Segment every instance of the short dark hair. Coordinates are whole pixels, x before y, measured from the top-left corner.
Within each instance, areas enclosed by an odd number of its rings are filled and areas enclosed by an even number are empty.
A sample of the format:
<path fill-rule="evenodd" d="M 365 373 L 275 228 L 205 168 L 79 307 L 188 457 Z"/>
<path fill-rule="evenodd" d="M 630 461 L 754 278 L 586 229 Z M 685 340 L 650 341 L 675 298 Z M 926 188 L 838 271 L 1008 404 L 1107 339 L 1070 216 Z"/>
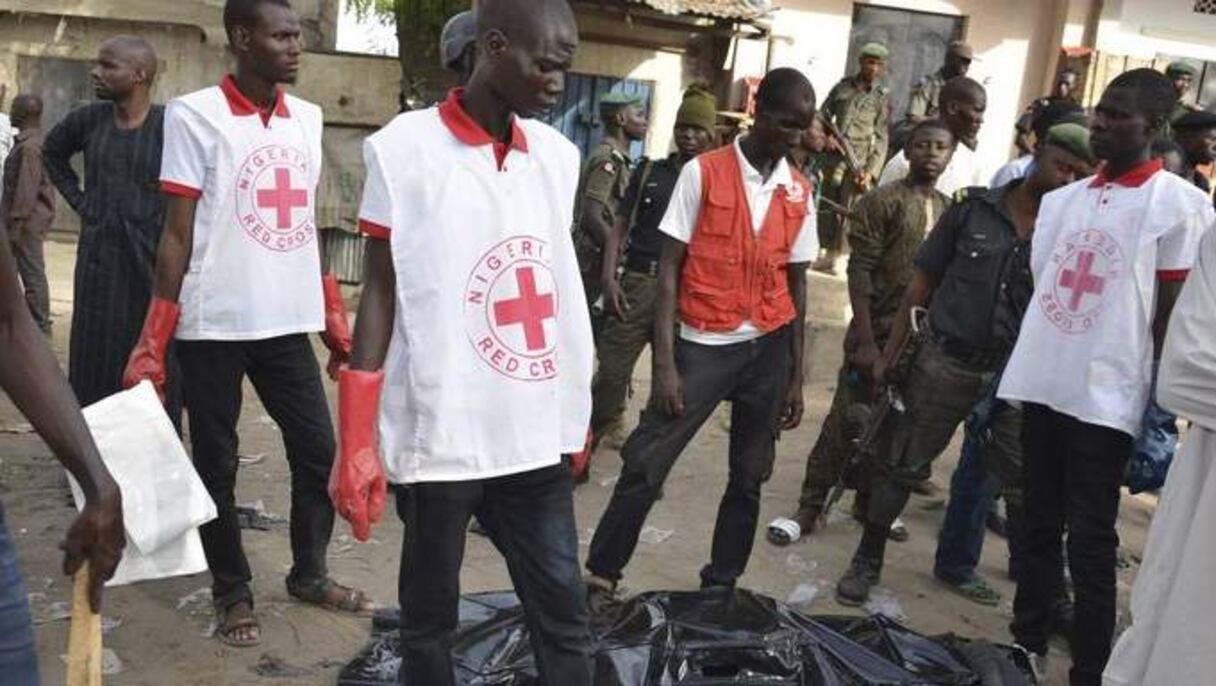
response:
<path fill-rule="evenodd" d="M 809 101 L 814 109 L 816 97 L 812 84 L 802 72 L 796 69 L 787 67 L 782 67 L 769 71 L 761 82 L 756 93 L 756 107 L 757 113 L 791 102 L 792 97 L 802 97 L 805 101 Z"/>
<path fill-rule="evenodd" d="M 957 76 L 946 81 L 939 94 L 939 107 L 944 110 L 946 103 L 971 103 L 986 99 L 986 91 L 980 83 L 966 76 Z"/>
<path fill-rule="evenodd" d="M 919 121 L 913 126 L 908 133 L 906 139 L 908 144 L 921 133 L 927 131 L 939 131 L 944 132 L 949 136 L 952 141 L 956 141 L 956 137 L 944 120 L 934 118 Z"/>
<path fill-rule="evenodd" d="M 223 24 L 227 32 L 231 32 L 234 27 L 238 26 L 253 28 L 256 24 L 258 18 L 257 11 L 261 4 L 271 4 L 291 9 L 290 0 L 226 0 L 223 12 Z"/>
<path fill-rule="evenodd" d="M 1166 119 L 1177 103 L 1178 96 L 1169 77 L 1157 70 L 1146 68 L 1138 68 L 1122 73 L 1109 83 L 1107 89 L 1118 88 L 1131 90 L 1136 93 L 1135 101 L 1140 110 L 1150 121 Z"/>

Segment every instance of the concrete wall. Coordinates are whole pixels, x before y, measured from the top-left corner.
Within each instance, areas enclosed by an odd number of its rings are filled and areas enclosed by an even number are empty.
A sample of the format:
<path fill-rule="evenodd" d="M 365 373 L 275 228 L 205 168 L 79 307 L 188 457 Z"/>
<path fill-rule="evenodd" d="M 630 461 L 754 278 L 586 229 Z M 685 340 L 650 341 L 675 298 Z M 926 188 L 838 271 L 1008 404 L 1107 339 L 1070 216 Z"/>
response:
<path fill-rule="evenodd" d="M 1010 2 L 1006 0 L 885 0 L 875 5 L 966 17 L 965 36 L 978 55 L 969 75 L 985 85 L 989 99 L 986 121 L 981 132 L 978 152 L 986 168 L 994 171 L 1012 155 L 1013 126 L 1019 114 L 1031 100 L 1042 95 L 1053 73 L 1068 5 L 1064 0 L 1036 0 L 1032 2 Z M 784 0 L 773 21 L 774 46 L 772 66 L 791 66 L 804 70 L 822 97 L 853 66 L 846 63 L 854 4 L 848 0 Z M 750 75 L 758 74 L 762 67 L 753 53 Z"/>
<path fill-rule="evenodd" d="M 223 0 L 0 0 L 0 11 L 29 12 L 76 17 L 107 18 L 105 19 L 192 25 L 201 29 L 207 42 L 218 44 L 226 43 L 222 23 Z M 304 25 L 306 42 L 311 49 L 333 50 L 336 44 L 336 30 L 338 11 L 338 0 L 294 0 L 293 4 Z"/>
<path fill-rule="evenodd" d="M 1160 56 L 1182 56 L 1216 62 L 1216 15 L 1194 12 L 1194 0 L 1105 0 L 1098 28 L 1096 48 L 1101 51 L 1139 58 L 1149 59 Z"/>

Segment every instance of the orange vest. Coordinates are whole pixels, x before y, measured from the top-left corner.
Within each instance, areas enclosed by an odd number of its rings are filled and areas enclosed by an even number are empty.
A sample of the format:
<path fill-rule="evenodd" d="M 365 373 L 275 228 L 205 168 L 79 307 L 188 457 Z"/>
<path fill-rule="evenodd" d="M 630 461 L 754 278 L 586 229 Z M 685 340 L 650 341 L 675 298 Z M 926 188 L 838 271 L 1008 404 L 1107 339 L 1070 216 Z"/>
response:
<path fill-rule="evenodd" d="M 790 253 L 806 216 L 810 184 L 802 174 L 792 168 L 793 188 L 782 186 L 776 190 L 760 232 L 755 232 L 737 153 L 733 144 L 697 157 L 701 172 L 702 190 L 701 211 L 687 251 L 681 275 L 678 303 L 681 320 L 690 327 L 709 332 L 730 332 L 748 321 L 766 334 L 795 319 L 796 309 L 788 289 L 787 275 Z"/>

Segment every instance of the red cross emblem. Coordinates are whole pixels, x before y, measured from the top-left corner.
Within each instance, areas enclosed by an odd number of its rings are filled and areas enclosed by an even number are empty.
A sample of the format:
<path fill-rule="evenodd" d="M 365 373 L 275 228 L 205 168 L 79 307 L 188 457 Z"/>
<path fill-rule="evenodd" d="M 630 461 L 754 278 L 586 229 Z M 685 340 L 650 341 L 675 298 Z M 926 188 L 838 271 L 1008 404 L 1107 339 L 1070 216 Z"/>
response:
<path fill-rule="evenodd" d="M 554 275 L 549 265 L 548 245 L 545 241 L 531 236 L 515 236 L 498 243 L 477 260 L 469 277 L 464 295 L 465 321 L 469 339 L 478 357 L 496 372 L 516 380 L 535 381 L 553 378 L 557 373 L 555 326 L 559 325 L 560 299 Z"/>
<path fill-rule="evenodd" d="M 290 252 L 311 243 L 315 235 L 315 221 L 310 205 L 311 189 L 307 186 L 310 177 L 309 157 L 293 146 L 281 144 L 272 144 L 257 149 L 250 153 L 240 166 L 235 177 L 236 193 L 236 220 L 252 240 L 266 249 L 278 252 Z"/>
<path fill-rule="evenodd" d="M 494 304 L 495 321 L 500 326 L 513 325 L 517 324 L 522 325 L 528 352 L 539 350 L 546 348 L 546 339 L 544 329 L 544 321 L 555 317 L 555 307 L 553 294 L 538 294 L 533 267 L 520 267 L 515 272 L 516 279 L 520 294 L 518 298 L 500 301 Z"/>
<path fill-rule="evenodd" d="M 296 208 L 308 207 L 308 194 L 306 189 L 291 188 L 291 171 L 287 168 L 276 168 L 274 172 L 274 188 L 257 191 L 257 204 L 259 208 L 271 208 L 275 209 L 277 228 L 283 230 L 290 229 L 292 225 L 292 211 Z"/>
<path fill-rule="evenodd" d="M 1076 253 L 1076 269 L 1061 269 L 1059 282 L 1060 286 L 1071 291 L 1071 295 L 1068 302 L 1068 309 L 1074 312 L 1079 311 L 1083 300 L 1087 294 L 1101 295 L 1105 286 L 1105 279 L 1092 273 L 1093 266 L 1097 252 L 1083 250 Z"/>
<path fill-rule="evenodd" d="M 1050 259 L 1056 277 L 1046 280 L 1045 287 L 1036 291 L 1036 297 L 1047 319 L 1065 333 L 1076 334 L 1087 332 L 1096 326 L 1102 313 L 1104 297 L 1111 289 L 1112 283 L 1122 275 L 1125 263 L 1118 240 L 1103 230 L 1090 229 L 1075 232 L 1064 237 L 1056 246 Z"/>

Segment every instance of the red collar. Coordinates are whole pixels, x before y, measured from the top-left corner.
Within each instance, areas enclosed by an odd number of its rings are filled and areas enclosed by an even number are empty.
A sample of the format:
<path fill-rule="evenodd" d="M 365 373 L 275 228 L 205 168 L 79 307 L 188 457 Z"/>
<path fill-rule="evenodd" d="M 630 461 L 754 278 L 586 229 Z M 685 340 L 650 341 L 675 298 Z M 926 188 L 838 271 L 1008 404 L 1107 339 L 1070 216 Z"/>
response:
<path fill-rule="evenodd" d="M 1114 184 L 1130 188 L 1136 188 L 1141 186 L 1149 180 L 1156 173 L 1163 170 L 1163 159 L 1156 157 L 1137 165 L 1115 179 L 1110 179 L 1106 176 L 1104 167 L 1100 169 L 1089 187 L 1098 187 L 1108 184 Z"/>
<path fill-rule="evenodd" d="M 508 146 L 495 139 L 470 117 L 461 104 L 460 99 L 464 91 L 461 87 L 450 90 L 446 100 L 438 106 L 440 118 L 456 138 L 466 145 L 475 147 L 494 144 L 496 155 L 501 151 L 500 165 L 508 149 L 513 149 L 522 153 L 528 153 L 528 146 L 525 134 L 514 115 L 511 120 L 511 140 Z"/>
<path fill-rule="evenodd" d="M 290 113 L 286 103 L 286 96 L 281 86 L 277 87 L 276 103 L 271 109 L 263 110 L 253 103 L 238 89 L 233 75 L 228 73 L 220 83 L 220 87 L 234 116 L 247 116 L 257 114 L 261 115 L 263 123 L 268 123 L 271 115 L 283 118 L 290 118 Z"/>

